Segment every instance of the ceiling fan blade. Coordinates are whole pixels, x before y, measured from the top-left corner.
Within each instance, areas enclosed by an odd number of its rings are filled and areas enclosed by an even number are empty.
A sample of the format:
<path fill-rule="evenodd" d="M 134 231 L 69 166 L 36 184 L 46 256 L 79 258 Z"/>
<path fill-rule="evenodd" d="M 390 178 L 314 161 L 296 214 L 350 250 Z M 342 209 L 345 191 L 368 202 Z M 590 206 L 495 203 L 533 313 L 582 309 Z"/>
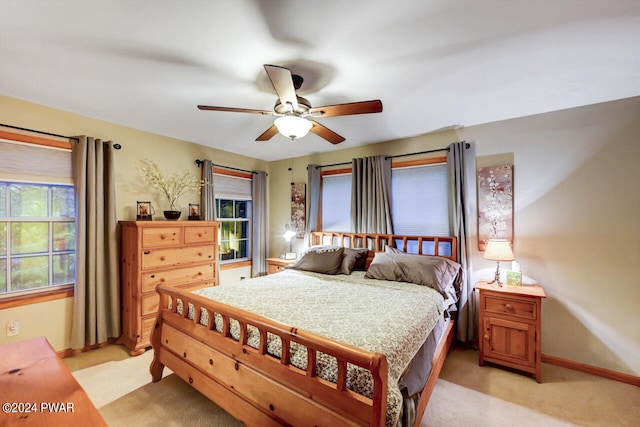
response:
<path fill-rule="evenodd" d="M 291 105 L 292 111 L 296 111 L 298 108 L 298 104 L 292 76 L 290 70 L 283 67 L 272 65 L 263 65 L 266 71 L 277 95 L 278 95 L 282 106 Z"/>
<path fill-rule="evenodd" d="M 214 106 L 198 105 L 198 109 L 203 110 L 219 111 L 234 112 L 250 113 L 257 114 L 269 115 L 273 115 L 275 113 L 272 111 L 264 110 L 250 109 L 240 108 L 222 107 Z"/>
<path fill-rule="evenodd" d="M 379 100 L 373 100 L 369 101 L 366 101 L 333 105 L 311 108 L 309 111 L 310 114 L 317 117 L 322 117 L 339 116 L 360 114 L 377 113 L 382 112 L 382 102 Z"/>
<path fill-rule="evenodd" d="M 333 144 L 337 144 L 342 142 L 346 139 L 336 133 L 322 125 L 317 122 L 310 120 L 312 127 L 310 131 L 323 138 Z"/>
<path fill-rule="evenodd" d="M 271 139 L 272 137 L 278 133 L 278 128 L 274 125 L 273 125 L 268 129 L 255 140 L 258 141 L 267 141 Z"/>

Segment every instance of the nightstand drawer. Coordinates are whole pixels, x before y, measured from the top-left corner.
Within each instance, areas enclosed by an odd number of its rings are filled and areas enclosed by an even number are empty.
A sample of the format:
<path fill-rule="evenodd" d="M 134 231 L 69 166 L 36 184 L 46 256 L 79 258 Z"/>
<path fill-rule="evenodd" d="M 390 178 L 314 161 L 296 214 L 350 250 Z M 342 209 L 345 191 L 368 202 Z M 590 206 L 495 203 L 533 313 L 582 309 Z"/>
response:
<path fill-rule="evenodd" d="M 272 258 L 267 258 L 267 268 L 268 274 L 274 274 L 283 271 L 286 266 L 293 263 L 296 260 L 292 259 Z"/>
<path fill-rule="evenodd" d="M 283 270 L 285 266 L 281 265 L 273 264 L 269 264 L 268 267 L 268 274 L 274 274 L 279 272 Z"/>
<path fill-rule="evenodd" d="M 536 320 L 537 314 L 537 302 L 518 299 L 500 297 L 491 295 L 485 295 L 482 302 L 484 310 L 488 313 L 502 314 L 527 319 Z"/>

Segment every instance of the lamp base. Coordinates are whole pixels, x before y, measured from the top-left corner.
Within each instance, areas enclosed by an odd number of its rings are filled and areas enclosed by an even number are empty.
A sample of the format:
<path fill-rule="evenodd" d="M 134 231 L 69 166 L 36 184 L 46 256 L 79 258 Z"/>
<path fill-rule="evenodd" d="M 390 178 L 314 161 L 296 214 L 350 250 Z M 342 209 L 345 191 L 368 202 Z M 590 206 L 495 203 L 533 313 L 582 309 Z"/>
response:
<path fill-rule="evenodd" d="M 498 260 L 495 275 L 493 280 L 489 282 L 486 283 L 491 284 L 497 283 L 496 284 L 501 287 L 502 286 L 502 282 L 500 280 L 500 267 L 499 262 Z"/>

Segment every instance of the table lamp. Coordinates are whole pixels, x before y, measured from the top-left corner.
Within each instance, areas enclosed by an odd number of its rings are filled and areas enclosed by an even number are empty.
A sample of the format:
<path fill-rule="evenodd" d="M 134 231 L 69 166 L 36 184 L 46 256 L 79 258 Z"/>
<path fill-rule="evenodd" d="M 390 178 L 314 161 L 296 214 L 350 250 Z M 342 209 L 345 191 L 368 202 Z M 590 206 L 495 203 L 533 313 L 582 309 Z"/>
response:
<path fill-rule="evenodd" d="M 292 228 L 289 224 L 285 224 L 285 232 L 283 233 L 283 237 L 288 243 L 289 241 L 289 251 L 285 256 L 286 259 L 291 259 L 295 258 L 295 255 L 292 250 L 292 238 L 297 234 L 296 230 Z"/>
<path fill-rule="evenodd" d="M 486 246 L 483 258 L 490 260 L 496 261 L 497 265 L 494 280 L 487 283 L 491 284 L 496 283 L 500 286 L 502 286 L 500 279 L 500 261 L 512 261 L 515 259 L 512 251 L 510 242 L 508 240 L 496 239 L 489 239 Z"/>

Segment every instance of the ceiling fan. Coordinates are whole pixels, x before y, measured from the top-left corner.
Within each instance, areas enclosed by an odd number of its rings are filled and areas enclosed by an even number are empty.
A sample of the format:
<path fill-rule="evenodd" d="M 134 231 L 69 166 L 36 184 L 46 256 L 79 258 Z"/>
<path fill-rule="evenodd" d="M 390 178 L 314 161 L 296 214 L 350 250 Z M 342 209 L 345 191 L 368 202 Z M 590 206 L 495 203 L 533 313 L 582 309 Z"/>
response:
<path fill-rule="evenodd" d="M 273 125 L 258 137 L 255 141 L 268 141 L 279 132 L 284 136 L 293 140 L 304 136 L 310 131 L 336 145 L 346 139 L 312 119 L 326 117 L 373 113 L 378 113 L 382 111 L 382 101 L 376 100 L 339 104 L 317 107 L 312 107 L 310 102 L 306 99 L 297 95 L 295 91 L 301 87 L 303 80 L 301 76 L 291 74 L 290 70 L 284 67 L 273 65 L 263 65 L 278 97 L 273 111 L 252 109 L 198 105 L 198 109 L 205 110 L 250 113 L 277 116 Z"/>

